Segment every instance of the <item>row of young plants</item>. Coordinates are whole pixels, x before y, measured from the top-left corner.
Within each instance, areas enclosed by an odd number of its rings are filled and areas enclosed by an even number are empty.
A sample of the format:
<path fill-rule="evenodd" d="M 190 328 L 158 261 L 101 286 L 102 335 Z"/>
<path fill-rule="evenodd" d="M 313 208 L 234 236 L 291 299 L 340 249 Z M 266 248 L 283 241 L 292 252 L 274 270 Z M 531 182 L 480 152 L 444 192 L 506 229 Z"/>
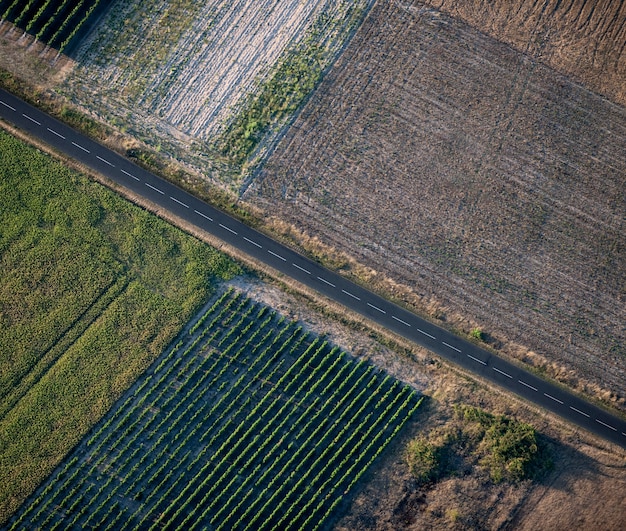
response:
<path fill-rule="evenodd" d="M 0 0 L 0 19 L 10 21 L 16 26 L 33 35 L 39 40 L 63 52 L 86 24 L 101 4 L 103 0 L 30 0 L 26 1 L 12 0 Z"/>
<path fill-rule="evenodd" d="M 231 290 L 224 292 L 152 368 L 26 504 L 12 522 L 11 529 L 86 527 L 106 529 L 162 528 L 255 529 L 305 528 L 329 520 L 343 499 L 421 403 L 414 392 L 366 362 L 356 360 L 265 307 Z"/>

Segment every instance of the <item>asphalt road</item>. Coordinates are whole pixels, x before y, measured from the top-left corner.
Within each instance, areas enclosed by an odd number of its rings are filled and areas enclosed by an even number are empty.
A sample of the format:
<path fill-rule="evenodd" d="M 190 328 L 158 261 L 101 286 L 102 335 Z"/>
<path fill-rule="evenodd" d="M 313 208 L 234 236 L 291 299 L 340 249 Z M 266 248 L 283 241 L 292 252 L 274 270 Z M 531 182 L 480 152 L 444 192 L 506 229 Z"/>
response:
<path fill-rule="evenodd" d="M 0 118 L 5 120 L 119 184 L 260 261 L 384 327 L 501 387 L 518 395 L 607 440 L 626 448 L 626 421 L 621 419 L 566 391 L 423 319 L 310 260 L 132 163 L 127 159 L 86 137 L 5 91 L 0 90 Z"/>

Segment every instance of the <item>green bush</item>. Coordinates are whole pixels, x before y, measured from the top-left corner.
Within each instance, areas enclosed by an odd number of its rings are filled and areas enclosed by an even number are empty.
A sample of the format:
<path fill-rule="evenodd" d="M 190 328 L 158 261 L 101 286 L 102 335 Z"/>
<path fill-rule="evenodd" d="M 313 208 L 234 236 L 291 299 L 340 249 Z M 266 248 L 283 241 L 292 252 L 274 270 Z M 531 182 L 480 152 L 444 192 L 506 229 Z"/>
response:
<path fill-rule="evenodd" d="M 466 432 L 475 433 L 476 455 L 479 459 L 480 464 L 487 468 L 493 481 L 497 482 L 504 481 L 516 482 L 534 477 L 540 471 L 550 466 L 550 459 L 542 454 L 535 429 L 529 424 L 517 421 L 503 415 L 493 415 L 479 408 L 465 405 L 456 407 L 457 414 L 464 420 Z"/>
<path fill-rule="evenodd" d="M 436 480 L 439 475 L 441 467 L 441 459 L 442 449 L 429 441 L 424 437 L 419 437 L 409 442 L 407 449 L 406 457 L 410 472 L 415 479 L 421 483 L 426 483 Z"/>
<path fill-rule="evenodd" d="M 420 483 L 424 484 L 458 472 L 459 465 L 466 470 L 477 465 L 487 470 L 492 481 L 498 483 L 504 481 L 515 483 L 520 481 L 539 477 L 552 466 L 550 453 L 531 425 L 510 418 L 503 415 L 494 415 L 479 408 L 462 404 L 454 407 L 455 417 L 444 426 L 436 429 L 409 442 L 406 449 L 406 459 L 410 473 Z"/>
<path fill-rule="evenodd" d="M 478 327 L 475 328 L 470 331 L 470 336 L 475 339 L 480 341 L 483 340 L 484 336 L 482 330 Z"/>

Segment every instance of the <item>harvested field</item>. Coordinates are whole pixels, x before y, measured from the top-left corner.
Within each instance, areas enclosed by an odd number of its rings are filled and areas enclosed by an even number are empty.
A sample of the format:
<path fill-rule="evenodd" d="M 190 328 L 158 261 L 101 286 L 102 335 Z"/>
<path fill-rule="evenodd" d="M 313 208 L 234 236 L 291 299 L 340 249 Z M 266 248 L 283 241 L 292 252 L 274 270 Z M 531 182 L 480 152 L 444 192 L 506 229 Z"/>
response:
<path fill-rule="evenodd" d="M 493 37 L 507 43 L 565 74 L 572 76 L 590 88 L 622 104 L 626 104 L 626 4 L 621 0 L 554 0 L 515 2 L 507 0 L 426 0 L 425 3 L 464 21 Z"/>
<path fill-rule="evenodd" d="M 606 399 L 624 403 L 626 342 L 626 249 L 624 240 L 626 211 L 626 110 L 564 77 L 552 69 L 458 21 L 420 3 L 378 2 L 352 41 L 243 197 L 278 216 L 409 288 L 423 310 L 435 301 L 448 320 L 461 314 L 467 321 L 453 326 L 480 326 L 504 352 L 544 366 L 552 376 Z"/>
<path fill-rule="evenodd" d="M 62 89 L 72 100 L 140 138 L 209 172 L 214 157 L 207 157 L 216 138 L 245 102 L 272 73 L 281 58 L 308 37 L 329 51 L 326 61 L 330 61 L 346 37 L 346 33 L 337 29 L 346 25 L 349 30 L 369 1 L 293 0 L 279 2 L 275 0 L 226 2 L 217 0 L 202 3 L 185 0 L 170 0 L 166 2 L 146 2 L 127 0 L 118 2 L 76 52 L 77 67 Z"/>

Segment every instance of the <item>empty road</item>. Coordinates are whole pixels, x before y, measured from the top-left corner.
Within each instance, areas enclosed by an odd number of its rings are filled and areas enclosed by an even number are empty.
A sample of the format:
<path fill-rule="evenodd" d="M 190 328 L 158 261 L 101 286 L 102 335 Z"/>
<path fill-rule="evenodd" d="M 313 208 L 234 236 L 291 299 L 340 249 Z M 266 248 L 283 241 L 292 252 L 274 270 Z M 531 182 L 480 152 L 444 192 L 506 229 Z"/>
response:
<path fill-rule="evenodd" d="M 124 187 L 284 274 L 384 327 L 499 386 L 607 440 L 626 448 L 626 421 L 601 409 L 569 392 L 429 322 L 310 260 L 134 164 L 130 161 L 8 93 L 0 89 L 0 118 L 48 144 L 54 148 Z"/>

